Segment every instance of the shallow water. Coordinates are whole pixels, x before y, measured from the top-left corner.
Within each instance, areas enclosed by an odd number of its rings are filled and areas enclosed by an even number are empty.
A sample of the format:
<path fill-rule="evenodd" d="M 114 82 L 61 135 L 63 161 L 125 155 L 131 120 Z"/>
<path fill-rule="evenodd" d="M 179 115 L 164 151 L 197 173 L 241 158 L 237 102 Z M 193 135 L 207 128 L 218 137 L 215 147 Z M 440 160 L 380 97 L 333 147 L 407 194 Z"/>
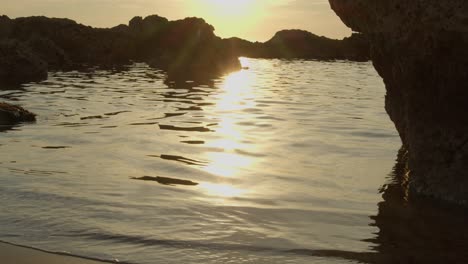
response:
<path fill-rule="evenodd" d="M 139 63 L 124 71 L 52 72 L 47 81 L 24 85 L 21 89 L 0 91 L 0 99 L 21 105 L 38 114 L 37 124 L 23 124 L 0 133 L 0 240 L 52 251 L 67 252 L 82 256 L 132 263 L 354 263 L 364 261 L 361 256 L 376 253 L 378 227 L 370 216 L 378 215 L 378 206 L 383 200 L 379 190 L 392 170 L 400 143 L 393 125 L 384 111 L 384 84 L 370 63 L 265 60 L 241 59 L 246 69 L 212 81 L 179 83 L 166 81 L 164 73 Z M 181 179 L 198 185 L 167 185 L 135 178 Z"/>

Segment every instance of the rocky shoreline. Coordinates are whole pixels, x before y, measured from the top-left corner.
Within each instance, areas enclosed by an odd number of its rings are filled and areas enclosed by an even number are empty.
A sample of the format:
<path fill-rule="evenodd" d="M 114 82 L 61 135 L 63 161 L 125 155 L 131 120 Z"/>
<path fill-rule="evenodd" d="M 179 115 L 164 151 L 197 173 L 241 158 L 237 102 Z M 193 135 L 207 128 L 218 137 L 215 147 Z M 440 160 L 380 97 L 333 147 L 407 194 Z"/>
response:
<path fill-rule="evenodd" d="M 206 79 L 240 69 L 239 56 L 262 58 L 290 58 L 331 60 L 338 59 L 359 60 L 368 60 L 369 48 L 365 39 L 357 34 L 343 40 L 333 40 L 300 30 L 287 30 L 278 32 L 272 39 L 264 43 L 254 43 L 237 38 L 223 39 L 214 34 L 214 27 L 199 18 L 186 18 L 181 20 L 171 21 L 156 15 L 144 17 L 135 17 L 129 21 L 128 25 L 121 25 L 111 28 L 94 28 L 80 24 L 68 19 L 40 17 L 26 17 L 11 19 L 6 16 L 0 16 L 0 83 L 22 83 L 47 79 L 48 70 L 68 70 L 94 66 L 109 68 L 118 67 L 135 62 L 143 62 L 166 71 L 169 78 L 196 79 Z"/>
<path fill-rule="evenodd" d="M 93 28 L 79 24 L 72 20 L 42 17 L 29 17 L 10 19 L 3 15 L 0 19 L 0 82 L 7 83 L 21 83 L 46 79 L 48 70 L 67 70 L 95 66 L 109 68 L 117 67 L 135 62 L 144 62 L 167 71 L 171 75 L 181 75 L 196 71 L 212 76 L 235 70 L 240 68 L 239 60 L 235 56 L 224 51 L 220 45 L 221 39 L 215 36 L 213 27 L 202 19 L 196 18 L 188 18 L 181 20 L 173 21 L 157 16 L 150 16 L 145 18 L 137 17 L 133 18 L 128 25 L 121 25 L 108 29 Z"/>

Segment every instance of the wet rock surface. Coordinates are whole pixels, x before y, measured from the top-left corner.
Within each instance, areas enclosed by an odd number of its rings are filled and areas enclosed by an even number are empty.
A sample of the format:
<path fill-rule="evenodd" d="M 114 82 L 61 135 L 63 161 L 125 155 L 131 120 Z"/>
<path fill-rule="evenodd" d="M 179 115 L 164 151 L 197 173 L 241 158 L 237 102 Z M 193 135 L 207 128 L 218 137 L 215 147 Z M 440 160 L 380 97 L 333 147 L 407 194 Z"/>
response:
<path fill-rule="evenodd" d="M 354 30 L 366 34 L 371 44 L 371 57 L 378 73 L 383 77 L 387 89 L 386 102 L 386 110 L 397 129 L 404 144 L 408 150 L 408 165 L 410 170 L 409 187 L 411 191 L 438 199 L 466 205 L 468 201 L 468 114 L 468 88 L 468 22 L 468 2 L 462 0 L 446 1 L 431 0 L 417 1 L 394 0 L 388 1 L 348 0 L 330 0 L 331 7 L 339 15 L 343 22 Z"/>
<path fill-rule="evenodd" d="M 8 126 L 13 125 L 20 122 L 31 122 L 36 120 L 36 115 L 35 114 L 30 112 L 19 106 L 10 104 L 4 102 L 0 102 L 0 126 Z"/>
<path fill-rule="evenodd" d="M 39 57 L 25 44 L 18 41 L 9 39 L 10 40 L 0 40 L 0 83 L 5 84 L 21 83 L 26 82 L 42 80 L 47 78 L 47 70 L 48 70 L 46 62 Z"/>

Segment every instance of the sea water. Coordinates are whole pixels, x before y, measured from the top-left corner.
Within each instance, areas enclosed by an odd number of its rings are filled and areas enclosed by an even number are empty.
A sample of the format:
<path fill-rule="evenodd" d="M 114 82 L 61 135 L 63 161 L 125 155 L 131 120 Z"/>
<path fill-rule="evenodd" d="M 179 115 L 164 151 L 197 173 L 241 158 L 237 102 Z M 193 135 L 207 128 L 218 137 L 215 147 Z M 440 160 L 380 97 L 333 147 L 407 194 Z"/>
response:
<path fill-rule="evenodd" d="M 2 101 L 21 105 L 38 115 L 36 123 L 3 128 L 0 137 L 0 240 L 55 252 L 66 252 L 74 255 L 129 263 L 355 263 L 360 260 L 355 254 L 375 253 L 375 243 L 371 241 L 379 231 L 372 217 L 378 214 L 378 204 L 383 200 L 379 190 L 388 180 L 401 142 L 384 109 L 385 85 L 370 63 L 242 59 L 244 69 L 212 80 L 169 81 L 164 72 L 141 63 L 119 70 L 90 70 L 83 72 L 49 72 L 49 80 L 0 91 Z M 193 185 L 168 184 L 173 179 L 190 181 Z"/>

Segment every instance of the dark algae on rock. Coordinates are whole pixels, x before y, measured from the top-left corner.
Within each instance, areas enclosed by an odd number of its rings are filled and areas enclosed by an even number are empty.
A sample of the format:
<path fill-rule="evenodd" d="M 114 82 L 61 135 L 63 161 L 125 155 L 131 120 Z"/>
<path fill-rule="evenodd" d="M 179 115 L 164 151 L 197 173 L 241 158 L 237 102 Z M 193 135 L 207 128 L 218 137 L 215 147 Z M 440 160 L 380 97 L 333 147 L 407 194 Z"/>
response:
<path fill-rule="evenodd" d="M 410 171 L 409 186 L 410 190 L 426 196 L 434 197 L 438 199 L 466 205 L 468 201 L 468 51 L 468 2 L 463 0 L 442 1 L 436 0 L 415 1 L 397 0 L 381 1 L 359 0 L 330 0 L 331 7 L 340 17 L 347 26 L 366 35 L 371 45 L 371 58 L 378 73 L 383 77 L 386 87 L 386 110 L 399 133 L 403 144 L 408 150 L 408 164 Z"/>

